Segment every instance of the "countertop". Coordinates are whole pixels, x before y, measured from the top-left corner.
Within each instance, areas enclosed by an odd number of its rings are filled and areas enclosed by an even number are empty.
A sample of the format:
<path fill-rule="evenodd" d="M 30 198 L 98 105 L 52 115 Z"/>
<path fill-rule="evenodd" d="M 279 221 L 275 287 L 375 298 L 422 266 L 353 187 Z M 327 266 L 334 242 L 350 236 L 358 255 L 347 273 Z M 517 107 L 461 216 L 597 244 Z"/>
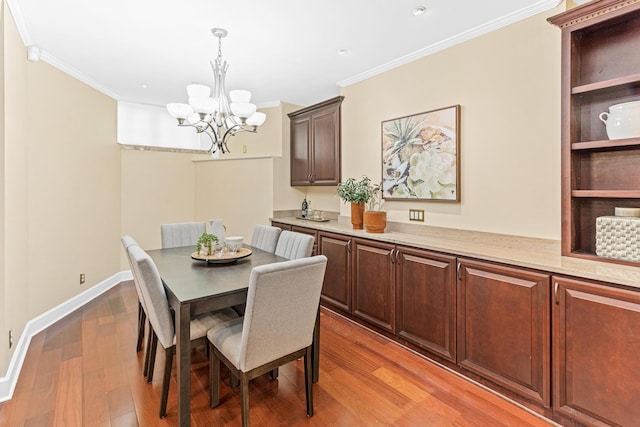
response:
<path fill-rule="evenodd" d="M 527 237 L 400 223 L 388 223 L 387 231 L 383 233 L 368 233 L 363 230 L 353 230 L 348 217 L 342 217 L 325 222 L 318 222 L 290 217 L 273 217 L 272 221 L 346 235 L 447 253 L 462 257 L 467 257 L 535 269 L 551 273 L 606 282 L 628 288 L 640 290 L 640 268 L 633 266 L 561 256 L 560 241 Z"/>

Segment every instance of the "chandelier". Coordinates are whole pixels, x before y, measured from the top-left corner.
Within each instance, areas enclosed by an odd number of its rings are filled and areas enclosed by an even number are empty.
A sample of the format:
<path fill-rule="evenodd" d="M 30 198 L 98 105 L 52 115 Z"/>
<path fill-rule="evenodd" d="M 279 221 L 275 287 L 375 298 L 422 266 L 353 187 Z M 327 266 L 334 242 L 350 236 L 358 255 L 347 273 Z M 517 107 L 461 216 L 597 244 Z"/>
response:
<path fill-rule="evenodd" d="M 219 150 L 223 153 L 231 152 L 227 146 L 227 142 L 230 137 L 240 132 L 257 132 L 257 128 L 266 120 L 266 114 L 256 111 L 256 105 L 250 103 L 251 93 L 245 90 L 233 90 L 229 92 L 230 103 L 226 95 L 225 86 L 225 77 L 229 64 L 222 58 L 221 41 L 229 33 L 225 30 L 220 28 L 212 28 L 211 33 L 218 38 L 218 55 L 215 61 L 210 61 L 214 77 L 214 85 L 213 96 L 211 96 L 211 90 L 208 86 L 197 84 L 187 85 L 188 104 L 180 103 L 167 103 L 167 110 L 178 121 L 178 126 L 194 127 L 197 133 L 204 133 L 210 137 L 212 144 L 208 151 L 212 154 Z"/>

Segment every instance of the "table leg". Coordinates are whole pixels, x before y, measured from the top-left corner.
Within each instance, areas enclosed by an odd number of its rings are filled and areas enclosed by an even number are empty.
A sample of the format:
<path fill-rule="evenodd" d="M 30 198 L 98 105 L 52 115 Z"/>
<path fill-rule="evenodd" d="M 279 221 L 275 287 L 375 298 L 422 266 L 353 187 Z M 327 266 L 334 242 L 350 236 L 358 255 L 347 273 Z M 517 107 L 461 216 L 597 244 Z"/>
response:
<path fill-rule="evenodd" d="M 320 339 L 320 309 L 318 308 L 316 320 L 312 345 L 312 382 L 317 382 L 319 378 L 319 361 Z"/>
<path fill-rule="evenodd" d="M 190 427 L 190 367 L 191 363 L 190 338 L 190 304 L 183 304 L 179 306 L 179 311 L 175 317 L 176 347 L 177 378 L 178 400 L 178 407 L 179 425 L 182 427 Z"/>

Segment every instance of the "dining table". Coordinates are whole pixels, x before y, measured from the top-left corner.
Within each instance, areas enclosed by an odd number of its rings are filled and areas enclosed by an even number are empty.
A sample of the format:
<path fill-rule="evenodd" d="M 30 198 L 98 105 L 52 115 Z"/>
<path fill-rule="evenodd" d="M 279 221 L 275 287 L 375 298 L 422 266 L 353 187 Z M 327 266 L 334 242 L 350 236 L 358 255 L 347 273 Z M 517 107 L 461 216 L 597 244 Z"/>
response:
<path fill-rule="evenodd" d="M 191 388 L 190 379 L 191 357 L 190 324 L 191 319 L 200 314 L 221 309 L 245 304 L 251 271 L 256 266 L 286 261 L 287 259 L 245 244 L 243 245 L 244 253 L 250 250 L 250 255 L 231 260 L 213 259 L 209 261 L 191 258 L 195 253 L 195 245 L 186 247 L 166 248 L 147 251 L 157 267 L 165 288 L 169 304 L 175 315 L 178 409 L 179 426 L 190 426 L 190 395 Z M 318 312 L 313 340 L 312 355 L 313 383 L 319 379 L 319 321 L 320 317 Z"/>

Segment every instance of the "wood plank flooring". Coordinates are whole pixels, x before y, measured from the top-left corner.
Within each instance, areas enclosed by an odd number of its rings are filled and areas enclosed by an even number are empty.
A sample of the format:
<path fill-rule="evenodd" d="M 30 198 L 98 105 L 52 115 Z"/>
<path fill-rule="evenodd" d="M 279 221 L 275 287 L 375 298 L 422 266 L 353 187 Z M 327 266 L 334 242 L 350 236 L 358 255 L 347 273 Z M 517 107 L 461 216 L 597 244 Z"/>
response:
<path fill-rule="evenodd" d="M 493 426 L 549 426 L 548 422 L 449 372 L 391 342 L 323 309 L 321 316 L 321 354 L 320 380 L 314 387 L 314 417 L 306 418 L 302 361 L 295 361 L 280 368 L 279 379 L 271 381 L 266 375 L 255 380 L 250 385 L 251 422 L 255 426 Z M 177 408 L 175 366 L 169 396 L 167 417 L 159 420 L 158 415 L 164 360 L 163 352 L 158 353 L 153 383 L 148 384 L 142 374 L 143 352 L 135 353 L 137 309 L 136 293 L 131 281 L 115 287 L 34 337 L 25 360 L 13 399 L 0 405 L 0 426 L 20 427 L 47 426 L 177 426 Z M 239 390 L 229 388 L 226 375 L 220 389 L 221 405 L 215 409 L 208 408 L 208 362 L 202 351 L 196 348 L 192 356 L 192 426 L 240 426 Z"/>

